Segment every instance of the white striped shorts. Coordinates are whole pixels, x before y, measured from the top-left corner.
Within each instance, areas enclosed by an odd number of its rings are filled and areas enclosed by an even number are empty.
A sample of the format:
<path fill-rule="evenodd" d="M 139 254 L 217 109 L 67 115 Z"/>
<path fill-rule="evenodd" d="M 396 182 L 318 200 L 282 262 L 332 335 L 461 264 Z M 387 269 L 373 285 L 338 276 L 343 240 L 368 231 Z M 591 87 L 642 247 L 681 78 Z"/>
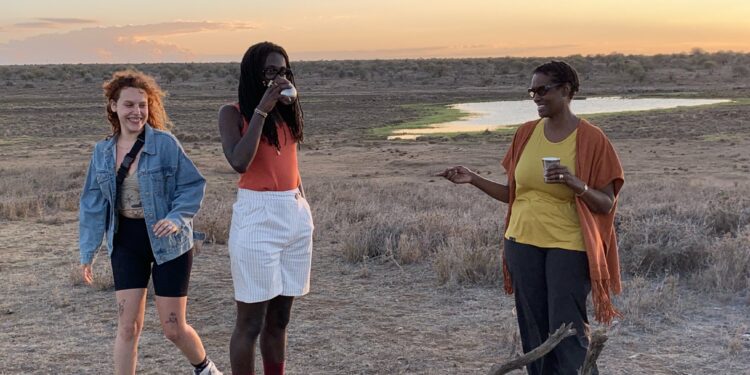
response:
<path fill-rule="evenodd" d="M 280 295 L 287 296 L 301 296 L 309 293 L 312 246 L 313 222 L 309 205 L 297 189 L 288 191 L 258 191 L 239 189 L 234 207 L 228 244 L 235 295 L 237 301 L 248 303 L 266 301 Z"/>

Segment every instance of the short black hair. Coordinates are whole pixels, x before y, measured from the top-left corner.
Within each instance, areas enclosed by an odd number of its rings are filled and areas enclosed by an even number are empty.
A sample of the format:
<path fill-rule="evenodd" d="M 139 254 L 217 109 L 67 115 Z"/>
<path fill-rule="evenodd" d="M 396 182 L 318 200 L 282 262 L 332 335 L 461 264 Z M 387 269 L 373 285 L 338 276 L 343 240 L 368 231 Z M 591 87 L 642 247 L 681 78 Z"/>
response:
<path fill-rule="evenodd" d="M 249 122 L 255 109 L 258 105 L 266 90 L 263 84 L 263 70 L 267 56 L 272 53 L 278 53 L 283 56 L 288 69 L 291 68 L 288 55 L 282 47 L 270 42 L 261 42 L 249 47 L 243 57 L 240 67 L 240 76 L 238 88 L 238 96 L 240 111 L 245 119 Z M 304 122 L 299 96 L 291 105 L 276 106 L 266 119 L 261 133 L 267 141 L 276 148 L 281 149 L 276 128 L 276 122 L 281 119 L 288 126 L 295 141 L 299 142 L 303 141 L 303 130 Z M 288 79 L 296 87 L 295 78 L 291 75 Z"/>
<path fill-rule="evenodd" d="M 575 93 L 579 91 L 580 84 L 577 72 L 571 65 L 563 61 L 552 60 L 546 63 L 542 64 L 535 68 L 532 74 L 541 73 L 547 75 L 552 78 L 553 82 L 562 84 L 569 83 L 571 86 L 571 92 L 569 97 L 572 98 Z"/>

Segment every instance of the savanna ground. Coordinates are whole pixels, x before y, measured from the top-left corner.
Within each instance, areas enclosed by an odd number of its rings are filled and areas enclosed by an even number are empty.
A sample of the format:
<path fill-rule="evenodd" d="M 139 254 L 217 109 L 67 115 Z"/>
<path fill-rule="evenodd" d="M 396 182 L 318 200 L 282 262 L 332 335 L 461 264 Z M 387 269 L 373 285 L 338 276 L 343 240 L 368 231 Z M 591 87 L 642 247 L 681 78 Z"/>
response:
<path fill-rule="evenodd" d="M 482 373 L 520 352 L 512 299 L 502 293 L 500 271 L 500 236 L 505 207 L 468 186 L 455 186 L 432 175 L 448 166 L 462 164 L 500 181 L 506 180 L 499 162 L 508 147 L 508 132 L 449 136 L 411 141 L 387 141 L 373 129 L 415 121 L 433 106 L 464 101 L 522 98 L 536 59 L 476 59 L 384 61 L 304 62 L 295 66 L 306 118 L 306 140 L 300 152 L 301 170 L 316 224 L 311 294 L 295 302 L 287 362 L 289 374 L 431 374 Z M 608 328 L 609 339 L 598 363 L 603 374 L 750 374 L 750 184 L 750 105 L 749 55 L 727 53 L 707 54 L 697 50 L 685 55 L 569 57 L 582 72 L 582 95 L 643 95 L 736 98 L 733 104 L 696 108 L 608 115 L 590 118 L 609 135 L 619 152 L 626 171 L 626 183 L 620 198 L 617 223 L 625 292 L 614 301 L 624 315 Z M 95 287 L 83 286 L 77 274 L 77 199 L 94 142 L 108 134 L 99 82 L 119 66 L 0 66 L 0 374 L 43 373 L 109 373 L 117 316 L 106 251 L 98 253 Z M 226 239 L 237 178 L 222 156 L 217 136 L 216 114 L 219 106 L 234 99 L 236 64 L 158 64 L 137 67 L 156 76 L 170 94 L 166 106 L 186 149 L 208 180 L 207 195 L 195 227 L 208 233 L 210 239 L 194 262 L 187 317 L 200 334 L 212 359 L 226 370 L 234 312 Z M 186 373 L 191 367 L 161 333 L 151 298 L 139 351 L 139 374 Z"/>

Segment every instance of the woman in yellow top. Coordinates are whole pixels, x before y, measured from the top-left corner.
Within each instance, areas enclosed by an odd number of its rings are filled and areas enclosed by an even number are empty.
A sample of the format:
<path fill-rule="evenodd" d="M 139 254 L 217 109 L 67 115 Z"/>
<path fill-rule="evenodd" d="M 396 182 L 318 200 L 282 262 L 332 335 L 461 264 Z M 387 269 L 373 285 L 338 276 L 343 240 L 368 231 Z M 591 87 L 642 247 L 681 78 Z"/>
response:
<path fill-rule="evenodd" d="M 528 91 L 537 106 L 540 119 L 526 123 L 518 129 L 502 164 L 508 172 L 508 183 L 504 185 L 484 178 L 461 165 L 447 169 L 439 174 L 454 183 L 470 183 L 494 198 L 509 204 L 504 237 L 504 271 L 506 292 L 514 292 L 518 320 L 524 352 L 529 352 L 544 342 L 550 333 L 565 323 L 572 323 L 578 334 L 564 340 L 551 352 L 527 367 L 528 374 L 576 374 L 583 363 L 588 346 L 586 300 L 592 289 L 596 319 L 608 323 L 618 314 L 609 300 L 610 292 L 620 293 L 619 268 L 613 222 L 617 196 L 624 181 L 621 165 L 612 145 L 600 129 L 579 118 L 571 111 L 570 102 L 580 86 L 576 71 L 565 62 L 552 61 L 535 68 Z M 546 157 L 556 157 L 560 161 L 545 170 L 542 161 Z"/>

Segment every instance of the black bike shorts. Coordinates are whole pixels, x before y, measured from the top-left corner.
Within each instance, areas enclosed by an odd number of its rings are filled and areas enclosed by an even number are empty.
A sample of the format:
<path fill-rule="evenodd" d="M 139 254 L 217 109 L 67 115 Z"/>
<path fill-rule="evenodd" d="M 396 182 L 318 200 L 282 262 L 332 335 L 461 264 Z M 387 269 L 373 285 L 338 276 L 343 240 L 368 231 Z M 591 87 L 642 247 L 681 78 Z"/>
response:
<path fill-rule="evenodd" d="M 145 219 L 133 219 L 120 216 L 118 230 L 114 237 L 113 250 L 111 257 L 111 262 L 114 279 L 115 290 L 136 289 L 147 288 L 149 279 L 153 273 L 153 282 L 155 295 L 166 297 L 183 297 L 187 296 L 189 281 L 193 258 L 193 251 L 191 250 L 176 258 L 160 265 L 155 262 L 146 226 Z"/>

